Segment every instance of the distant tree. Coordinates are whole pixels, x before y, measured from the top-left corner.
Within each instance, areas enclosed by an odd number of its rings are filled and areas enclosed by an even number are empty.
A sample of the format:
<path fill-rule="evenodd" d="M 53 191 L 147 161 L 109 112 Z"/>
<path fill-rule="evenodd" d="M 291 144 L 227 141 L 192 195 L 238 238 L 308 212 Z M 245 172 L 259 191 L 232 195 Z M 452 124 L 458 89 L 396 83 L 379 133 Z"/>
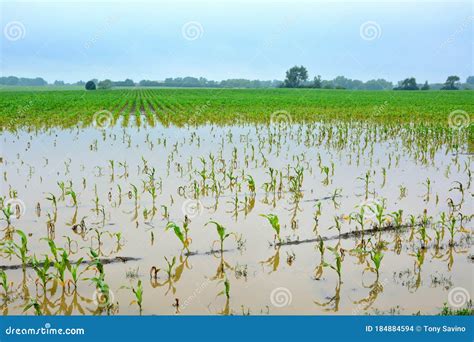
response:
<path fill-rule="evenodd" d="M 65 85 L 64 81 L 59 80 L 55 80 L 54 83 L 55 86 L 63 86 Z"/>
<path fill-rule="evenodd" d="M 467 76 L 466 82 L 468 85 L 473 86 L 474 86 L 474 76 L 469 76 L 468 78 Z"/>
<path fill-rule="evenodd" d="M 91 80 L 91 81 L 86 82 L 85 87 L 86 90 L 96 90 L 96 86 L 95 82 Z"/>
<path fill-rule="evenodd" d="M 322 88 L 327 89 L 333 89 L 334 87 L 334 85 L 332 81 L 324 80 L 322 80 Z"/>
<path fill-rule="evenodd" d="M 363 83 L 361 87 L 354 87 L 354 89 L 378 90 L 389 90 L 393 88 L 393 86 L 392 82 L 387 81 L 384 79 L 376 79 L 371 80 L 366 81 L 368 82 Z M 357 80 L 354 80 L 353 83 L 357 83 Z"/>
<path fill-rule="evenodd" d="M 292 88 L 296 88 L 298 87 L 308 79 L 308 74 L 307 69 L 303 66 L 295 66 L 291 68 L 286 72 L 286 78 L 284 82 L 284 87 Z"/>
<path fill-rule="evenodd" d="M 113 85 L 111 80 L 109 79 L 108 79 L 98 82 L 98 86 L 97 84 L 98 89 L 108 89 L 112 88 Z"/>
<path fill-rule="evenodd" d="M 453 75 L 451 76 L 449 76 L 445 82 L 444 86 L 440 89 L 443 90 L 456 90 L 460 89 L 456 86 L 456 82 L 457 82 L 461 79 L 457 76 Z"/>
<path fill-rule="evenodd" d="M 428 85 L 428 81 L 425 81 L 424 85 L 421 87 L 421 90 L 429 90 L 430 88 L 429 83 Z"/>
<path fill-rule="evenodd" d="M 414 77 L 410 77 L 412 78 L 407 78 L 400 82 L 399 83 L 398 87 L 394 88 L 394 90 L 419 90 L 418 86 Z"/>
<path fill-rule="evenodd" d="M 131 87 L 135 86 L 135 85 L 134 81 L 130 79 L 127 79 L 123 81 L 116 81 L 112 82 L 112 86 L 127 87 Z"/>
<path fill-rule="evenodd" d="M 321 76 L 319 75 L 317 76 L 315 76 L 313 82 L 313 87 L 316 88 L 321 88 L 322 86 L 321 80 Z"/>

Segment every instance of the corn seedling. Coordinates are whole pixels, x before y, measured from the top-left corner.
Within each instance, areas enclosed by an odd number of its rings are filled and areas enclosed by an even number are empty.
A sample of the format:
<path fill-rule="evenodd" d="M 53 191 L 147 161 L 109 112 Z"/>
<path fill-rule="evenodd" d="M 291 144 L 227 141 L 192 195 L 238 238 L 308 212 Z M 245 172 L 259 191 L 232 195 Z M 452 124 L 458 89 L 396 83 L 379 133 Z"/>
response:
<path fill-rule="evenodd" d="M 169 222 L 166 227 L 165 230 L 173 229 L 175 235 L 180 241 L 182 243 L 183 249 L 186 249 L 189 253 L 189 244 L 191 243 L 191 239 L 188 236 L 188 227 L 187 229 L 188 224 L 186 221 L 184 225 L 183 224 L 183 229 L 173 222 Z"/>
<path fill-rule="evenodd" d="M 216 226 L 216 230 L 218 234 L 219 238 L 219 240 L 214 241 L 213 244 L 217 242 L 220 243 L 220 251 L 223 252 L 224 250 L 224 241 L 230 236 L 234 234 L 232 233 L 226 233 L 226 228 L 217 222 L 215 221 L 209 221 L 209 222 L 204 225 L 206 226 L 211 223 L 214 224 Z"/>
<path fill-rule="evenodd" d="M 274 214 L 268 214 L 266 215 L 264 214 L 259 215 L 267 219 L 269 222 L 273 230 L 275 231 L 278 242 L 281 242 L 280 231 L 280 225 L 278 216 Z"/>

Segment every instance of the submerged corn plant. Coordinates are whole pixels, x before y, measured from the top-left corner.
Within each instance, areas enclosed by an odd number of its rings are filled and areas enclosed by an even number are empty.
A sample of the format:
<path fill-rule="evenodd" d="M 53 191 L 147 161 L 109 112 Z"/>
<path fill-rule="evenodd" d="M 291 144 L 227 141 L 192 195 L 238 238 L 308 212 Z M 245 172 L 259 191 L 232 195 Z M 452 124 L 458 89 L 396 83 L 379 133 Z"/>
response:
<path fill-rule="evenodd" d="M 30 299 L 29 303 L 24 307 L 23 312 L 25 312 L 29 310 L 29 309 L 33 307 L 35 312 L 35 315 L 38 316 L 42 316 L 43 314 L 41 308 L 41 306 L 36 299 Z"/>
<path fill-rule="evenodd" d="M 216 226 L 216 230 L 218 234 L 219 238 L 219 240 L 215 240 L 213 243 L 213 246 L 216 242 L 220 244 L 220 251 L 223 252 L 224 250 L 224 242 L 228 237 L 232 236 L 236 237 L 234 233 L 228 233 L 226 232 L 226 228 L 217 222 L 215 221 L 209 221 L 209 222 L 204 225 L 206 226 L 209 224 L 213 224 Z"/>
<path fill-rule="evenodd" d="M 264 214 L 259 215 L 267 219 L 275 233 L 279 243 L 281 243 L 280 230 L 280 225 L 278 216 L 274 214 L 268 214 L 266 215 Z"/>
<path fill-rule="evenodd" d="M 179 239 L 183 246 L 183 249 L 186 249 L 189 253 L 189 246 L 191 242 L 191 238 L 188 237 L 188 233 L 189 229 L 188 228 L 188 223 L 186 219 L 183 225 L 183 229 L 173 222 L 168 222 L 167 226 L 166 226 L 165 230 L 173 229 L 174 232 L 177 238 Z"/>
<path fill-rule="evenodd" d="M 337 248 L 333 248 L 328 246 L 327 249 L 331 251 L 334 255 L 335 259 L 335 263 L 334 265 L 324 262 L 323 266 L 325 267 L 329 267 L 335 271 L 337 271 L 336 272 L 338 276 L 339 282 L 341 282 L 342 270 L 342 256 L 338 250 Z"/>
<path fill-rule="evenodd" d="M 0 269 L 0 285 L 2 288 L 4 292 L 4 295 L 7 296 L 10 291 L 10 287 L 11 287 L 10 283 L 8 282 L 8 278 L 6 273 L 5 273 L 3 269 Z"/>
<path fill-rule="evenodd" d="M 120 288 L 130 289 L 134 295 L 135 297 L 135 299 L 130 302 L 130 305 L 135 304 L 137 304 L 139 308 L 140 316 L 142 312 L 143 294 L 143 290 L 142 281 L 140 280 L 138 280 L 137 285 L 136 287 L 130 287 L 124 286 Z"/>

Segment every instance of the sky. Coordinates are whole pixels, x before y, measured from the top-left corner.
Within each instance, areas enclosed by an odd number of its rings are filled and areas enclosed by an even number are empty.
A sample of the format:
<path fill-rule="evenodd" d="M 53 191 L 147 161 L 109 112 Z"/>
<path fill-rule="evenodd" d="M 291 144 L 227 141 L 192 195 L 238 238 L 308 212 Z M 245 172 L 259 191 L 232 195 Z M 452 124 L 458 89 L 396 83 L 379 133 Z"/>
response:
<path fill-rule="evenodd" d="M 217 80 L 236 78 L 271 80 L 284 78 L 286 70 L 295 65 L 306 65 L 310 76 L 321 75 L 323 79 L 331 79 L 339 75 L 362 80 L 381 78 L 396 82 L 407 77 L 416 77 L 418 82 L 443 82 L 448 75 L 458 75 L 463 80 L 473 73 L 473 34 L 474 14 L 472 1 L 345 1 L 271 0 L 117 1 L 18 1 L 0 0 L 1 45 L 0 64 L 1 76 L 42 77 L 48 81 L 61 80 L 72 82 L 94 78 L 119 80 L 124 78 L 160 80 L 170 77 L 194 76 Z"/>

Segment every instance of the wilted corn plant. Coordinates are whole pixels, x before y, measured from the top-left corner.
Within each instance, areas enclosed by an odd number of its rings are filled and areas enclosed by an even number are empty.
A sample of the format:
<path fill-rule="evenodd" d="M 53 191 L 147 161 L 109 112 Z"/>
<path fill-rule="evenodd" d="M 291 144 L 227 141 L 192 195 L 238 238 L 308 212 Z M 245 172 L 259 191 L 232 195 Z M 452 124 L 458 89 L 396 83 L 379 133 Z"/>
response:
<path fill-rule="evenodd" d="M 30 299 L 29 303 L 24 307 L 23 312 L 29 311 L 28 310 L 32 307 L 33 307 L 35 311 L 35 315 L 40 316 L 44 315 L 43 314 L 41 309 L 41 305 L 38 303 L 37 299 Z"/>
<path fill-rule="evenodd" d="M 188 223 L 186 219 L 183 225 L 183 229 L 173 222 L 168 222 L 167 226 L 166 226 L 165 230 L 173 229 L 174 232 L 177 238 L 179 239 L 183 246 L 183 249 L 186 249 L 187 252 L 189 252 L 189 246 L 191 242 L 191 238 L 188 237 L 188 231 L 189 231 L 188 227 Z"/>

